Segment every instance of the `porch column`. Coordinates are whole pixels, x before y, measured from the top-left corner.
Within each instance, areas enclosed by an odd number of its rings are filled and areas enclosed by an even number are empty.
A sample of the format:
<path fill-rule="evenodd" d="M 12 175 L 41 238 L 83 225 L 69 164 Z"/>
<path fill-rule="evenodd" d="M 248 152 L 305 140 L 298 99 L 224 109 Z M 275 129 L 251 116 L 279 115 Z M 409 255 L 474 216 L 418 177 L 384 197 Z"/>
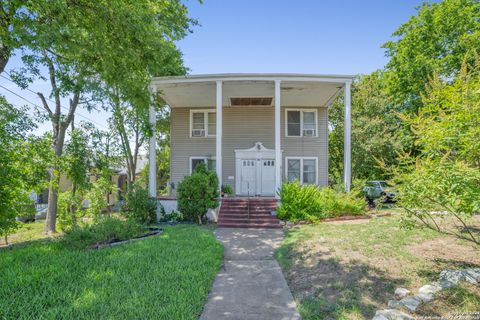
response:
<path fill-rule="evenodd" d="M 349 193 L 351 186 L 351 82 L 347 81 L 345 84 L 344 93 L 344 178 L 345 190 Z"/>
<path fill-rule="evenodd" d="M 222 81 L 216 81 L 216 172 L 218 177 L 219 183 L 219 187 L 221 190 L 222 180 L 223 182 L 222 169 L 222 130 L 223 126 L 222 122 L 223 118 L 222 113 Z"/>
<path fill-rule="evenodd" d="M 274 118 L 275 124 L 275 168 L 275 197 L 278 198 L 278 194 L 277 193 L 280 189 L 282 185 L 281 170 L 282 163 L 281 150 L 281 125 L 280 127 L 281 121 L 281 80 L 275 80 L 275 95 L 274 99 L 275 103 L 275 114 Z"/>
<path fill-rule="evenodd" d="M 157 197 L 156 191 L 157 187 L 156 186 L 156 114 L 154 106 L 154 102 L 155 96 L 154 98 L 156 92 L 155 88 L 151 87 L 150 90 L 149 121 L 151 125 L 152 129 L 152 134 L 149 140 L 149 151 L 148 174 L 148 184 L 149 196 L 155 198 Z"/>

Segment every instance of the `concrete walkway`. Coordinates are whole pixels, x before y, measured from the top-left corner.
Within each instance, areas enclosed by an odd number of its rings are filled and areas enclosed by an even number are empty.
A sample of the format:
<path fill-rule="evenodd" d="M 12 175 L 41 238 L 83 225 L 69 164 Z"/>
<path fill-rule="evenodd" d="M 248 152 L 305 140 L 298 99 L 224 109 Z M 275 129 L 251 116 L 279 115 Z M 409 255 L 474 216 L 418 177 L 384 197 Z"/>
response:
<path fill-rule="evenodd" d="M 279 246 L 283 236 L 283 231 L 278 229 L 251 229 L 219 228 L 215 232 L 217 238 L 225 247 L 225 257 L 224 264 L 217 276 L 200 319 L 205 320 L 233 319 L 244 320 L 253 319 L 274 320 L 281 320 L 300 319 L 294 300 L 279 266 L 273 255 L 275 249 Z"/>

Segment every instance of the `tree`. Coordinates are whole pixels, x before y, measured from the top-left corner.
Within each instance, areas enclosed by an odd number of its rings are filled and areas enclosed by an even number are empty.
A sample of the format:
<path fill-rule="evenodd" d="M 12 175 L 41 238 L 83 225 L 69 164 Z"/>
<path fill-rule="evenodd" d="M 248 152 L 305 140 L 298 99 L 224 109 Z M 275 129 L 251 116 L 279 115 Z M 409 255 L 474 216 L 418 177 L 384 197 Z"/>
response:
<path fill-rule="evenodd" d="M 83 201 L 83 196 L 88 189 L 90 184 L 89 178 L 89 174 L 92 163 L 91 162 L 92 156 L 88 144 L 88 136 L 80 129 L 73 129 L 71 133 L 71 137 L 65 148 L 65 154 L 62 160 L 62 170 L 66 175 L 72 184 L 72 188 L 61 195 L 61 207 L 58 212 L 62 222 L 62 229 L 69 227 L 77 227 L 77 213 L 81 208 Z"/>
<path fill-rule="evenodd" d="M 410 126 L 419 152 L 417 156 L 403 155 L 399 166 L 393 169 L 399 192 L 399 204 L 405 208 L 407 212 L 403 222 L 408 226 L 413 226 L 418 222 L 427 227 L 437 231 L 452 234 L 480 244 L 480 236 L 469 223 L 473 215 L 480 213 L 480 148 L 478 142 L 480 138 L 480 101 L 478 92 L 480 91 L 480 58 L 470 65 L 468 57 L 464 62 L 459 75 L 450 82 L 437 76 L 431 80 L 422 99 L 423 107 L 417 114 L 404 116 L 403 120 Z M 439 223 L 439 219 L 445 215 L 438 216 L 431 212 L 445 211 L 449 217 L 453 217 L 453 224 Z"/>
<path fill-rule="evenodd" d="M 430 78 L 435 73 L 444 79 L 451 80 L 459 73 L 462 62 L 466 52 L 470 53 L 469 59 L 473 59 L 473 50 L 480 50 L 480 3 L 476 0 L 444 0 L 438 3 L 432 3 L 426 2 L 419 7 L 417 15 L 412 16 L 409 21 L 401 25 L 392 35 L 397 39 L 386 42 L 383 46 L 386 50 L 387 55 L 390 59 L 386 67 L 389 78 L 389 95 L 395 103 L 395 108 L 400 111 L 416 112 L 422 105 L 421 95 L 425 93 L 425 86 Z"/>
<path fill-rule="evenodd" d="M 387 85 L 384 73 L 378 70 L 370 75 L 360 76 L 354 82 L 352 88 L 352 104 L 351 108 L 352 116 L 352 179 L 379 179 L 388 178 L 388 173 L 379 163 L 385 163 L 389 165 L 396 163 L 397 154 L 402 148 L 402 137 L 398 133 L 401 127 L 399 119 L 390 108 L 390 100 L 386 89 Z M 341 181 L 343 171 L 344 115 L 343 99 L 339 98 L 329 110 L 329 126 L 331 130 L 329 137 L 329 164 L 330 178 L 336 182 Z"/>
<path fill-rule="evenodd" d="M 88 110 L 93 107 L 91 102 L 114 93 L 124 101 L 150 101 L 147 86 L 150 76 L 177 72 L 178 66 L 182 66 L 181 55 L 173 42 L 184 37 L 193 21 L 187 15 L 187 8 L 178 0 L 165 1 L 153 0 L 132 1 L 127 0 L 105 1 L 67 1 L 55 0 L 46 2 L 34 1 L 24 1 L 17 12 L 21 12 L 21 22 L 13 28 L 8 28 L 8 39 L 15 39 L 15 46 L 21 49 L 24 67 L 12 73 L 12 77 L 23 89 L 36 79 L 49 79 L 51 90 L 50 94 L 38 93 L 42 103 L 44 115 L 52 124 L 52 142 L 55 152 L 52 164 L 46 231 L 50 233 L 55 232 L 58 195 L 59 166 L 63 152 L 66 130 L 72 121 L 77 107 L 83 104 Z M 48 94 L 54 101 L 53 107 L 47 102 Z"/>
<path fill-rule="evenodd" d="M 14 217 L 24 215 L 32 204 L 28 197 L 28 192 L 35 189 L 39 189 L 42 184 L 45 180 L 46 166 L 43 160 L 48 149 L 46 149 L 42 139 L 36 138 L 28 135 L 35 126 L 26 114 L 24 108 L 16 108 L 6 102 L 4 97 L 0 95 L 0 211 L 0 236 L 4 237 L 6 243 L 8 234 L 15 230 L 18 225 Z"/>

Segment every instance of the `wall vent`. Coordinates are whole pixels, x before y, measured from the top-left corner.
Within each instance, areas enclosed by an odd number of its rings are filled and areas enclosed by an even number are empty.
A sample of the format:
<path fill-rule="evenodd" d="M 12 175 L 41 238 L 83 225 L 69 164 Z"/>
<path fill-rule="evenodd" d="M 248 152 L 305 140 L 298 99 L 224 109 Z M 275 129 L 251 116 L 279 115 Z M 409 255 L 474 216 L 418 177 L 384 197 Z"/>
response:
<path fill-rule="evenodd" d="M 272 104 L 273 98 L 271 97 L 238 97 L 234 98 L 230 98 L 231 104 L 231 106 L 271 106 Z"/>

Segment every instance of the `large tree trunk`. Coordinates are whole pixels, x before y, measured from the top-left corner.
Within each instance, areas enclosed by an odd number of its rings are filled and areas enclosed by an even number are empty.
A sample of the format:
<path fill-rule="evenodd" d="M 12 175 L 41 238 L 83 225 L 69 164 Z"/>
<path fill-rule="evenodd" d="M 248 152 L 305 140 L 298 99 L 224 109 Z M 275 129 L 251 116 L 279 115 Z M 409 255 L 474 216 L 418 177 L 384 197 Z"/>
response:
<path fill-rule="evenodd" d="M 58 132 L 53 144 L 55 149 L 55 159 L 53 167 L 53 172 L 50 178 L 50 182 L 48 198 L 48 208 L 45 227 L 45 233 L 50 234 L 56 233 L 56 221 L 58 205 L 58 196 L 60 179 L 59 160 L 63 153 L 64 142 L 67 126 L 61 124 L 58 129 Z"/>

